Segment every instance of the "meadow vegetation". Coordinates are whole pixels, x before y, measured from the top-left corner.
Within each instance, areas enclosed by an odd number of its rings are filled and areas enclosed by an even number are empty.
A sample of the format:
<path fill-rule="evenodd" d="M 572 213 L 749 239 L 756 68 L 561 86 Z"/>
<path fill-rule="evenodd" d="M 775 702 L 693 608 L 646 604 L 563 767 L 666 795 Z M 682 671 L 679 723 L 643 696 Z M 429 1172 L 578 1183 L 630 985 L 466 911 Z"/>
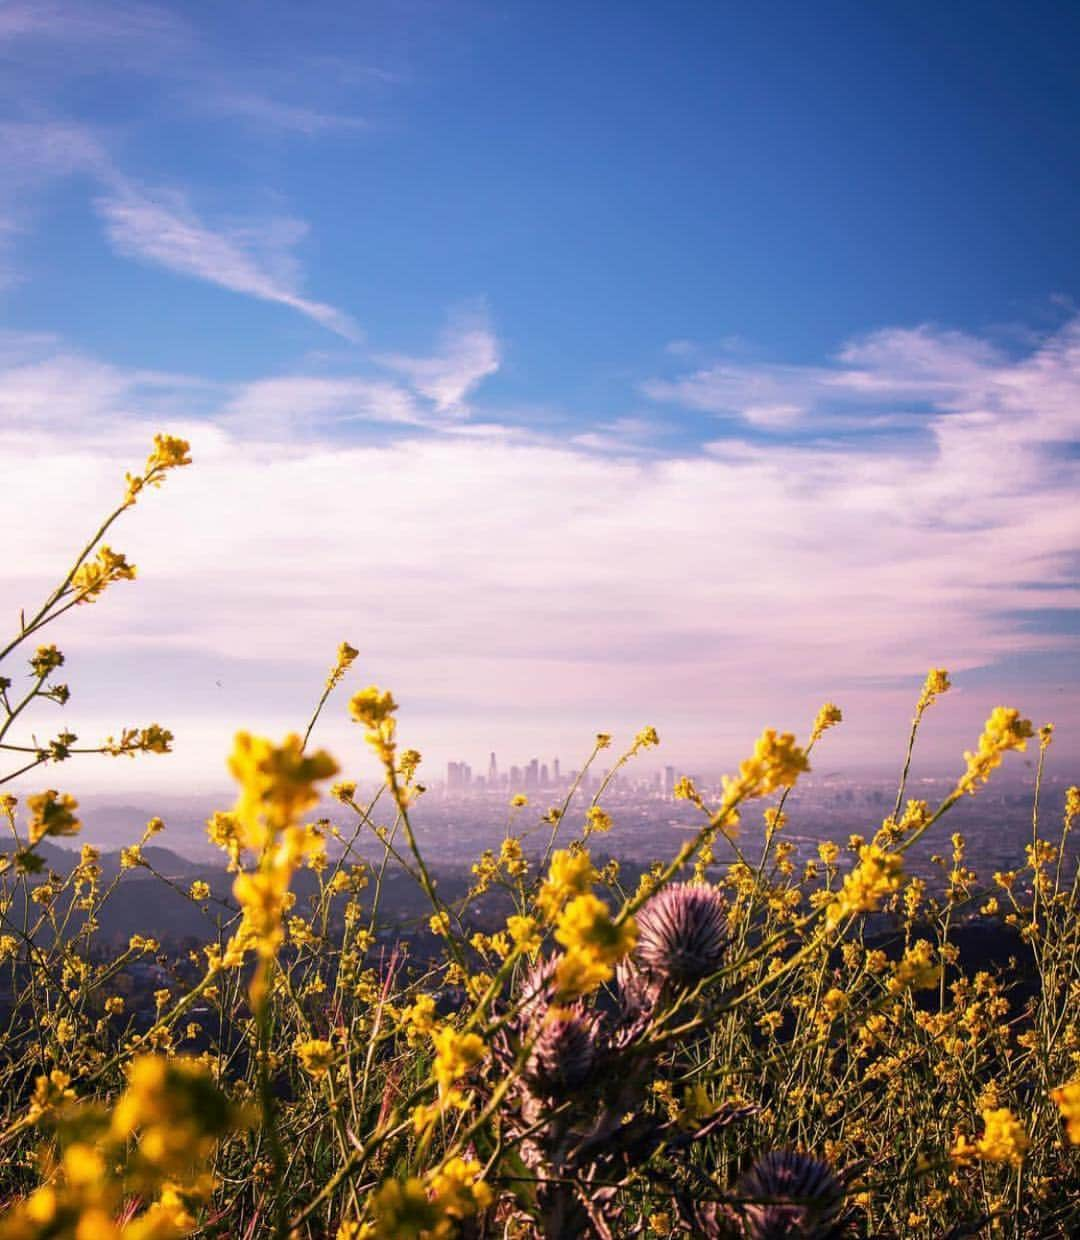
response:
<path fill-rule="evenodd" d="M 165 754 L 173 738 L 161 725 L 127 727 L 93 745 L 62 729 L 40 741 L 43 713 L 67 702 L 63 655 L 41 630 L 135 577 L 135 568 L 106 541 L 116 520 L 191 459 L 185 441 L 158 435 L 147 463 L 42 607 L 27 617 L 0 656 L 0 780 L 41 778 L 41 792 L 0 798 L 11 839 L 0 863 L 0 1240 L 162 1240 L 173 1237 L 617 1237 L 1066 1236 L 1080 1234 L 1080 938 L 1077 867 L 1064 845 L 1080 809 L 1075 786 L 1052 822 L 1040 808 L 1040 785 L 1054 735 L 1011 708 L 995 708 L 940 805 L 907 798 L 906 778 L 921 719 L 950 689 L 944 670 L 931 671 L 918 698 L 893 813 L 858 837 L 820 844 L 816 859 L 796 861 L 786 801 L 842 712 L 826 703 L 804 737 L 765 730 L 713 804 L 686 778 L 675 789 L 700 812 L 700 827 L 626 890 L 617 863 L 593 864 L 594 836 L 617 854 L 618 829 L 599 792 L 538 811 L 514 797 L 503 840 L 476 860 L 469 896 L 448 905 L 418 845 L 410 812 L 423 791 L 420 753 L 401 743 L 392 693 L 374 686 L 351 693 L 348 709 L 386 776 L 377 794 L 364 800 L 333 756 L 312 744 L 320 715 L 359 656 L 343 642 L 307 726 L 280 740 L 240 733 L 228 762 L 239 792 L 206 826 L 234 877 L 230 900 L 195 882 L 186 893 L 213 931 L 206 949 L 176 961 L 148 936 L 110 954 L 96 938 L 102 905 L 122 897 L 126 874 L 104 881 L 98 851 L 87 842 L 68 875 L 50 872 L 38 846 L 80 833 L 79 804 L 52 773 L 77 755 Z M 979 792 L 1010 751 L 1037 748 L 1030 846 L 1010 873 L 975 874 L 963 839 L 943 822 L 952 805 Z M 425 892 L 442 960 L 430 969 L 375 941 L 381 885 L 394 866 Z M 968 971 L 956 944 L 957 927 L 974 919 L 994 924 L 1024 964 Z M 177 982 L 159 988 L 153 1022 L 135 1022 L 114 982 L 133 961 L 154 960 Z M 471 904 L 497 887 L 514 906 L 502 929 L 484 934 L 470 920 Z M 909 874 L 904 857 L 929 832 L 940 838 L 937 884 Z M 123 854 L 124 871 L 148 866 L 142 849 L 165 825 L 156 818 Z M 611 764 L 616 772 L 659 741 L 646 726 Z M 317 877 L 316 895 L 298 903 L 291 888 L 301 868 Z M 739 821 L 764 815 L 763 845 L 749 849 Z M 337 803 L 333 821 L 313 817 L 325 788 Z M 363 834 L 378 841 L 380 860 L 363 860 L 356 846 Z M 585 770 L 614 744 L 598 734 Z"/>

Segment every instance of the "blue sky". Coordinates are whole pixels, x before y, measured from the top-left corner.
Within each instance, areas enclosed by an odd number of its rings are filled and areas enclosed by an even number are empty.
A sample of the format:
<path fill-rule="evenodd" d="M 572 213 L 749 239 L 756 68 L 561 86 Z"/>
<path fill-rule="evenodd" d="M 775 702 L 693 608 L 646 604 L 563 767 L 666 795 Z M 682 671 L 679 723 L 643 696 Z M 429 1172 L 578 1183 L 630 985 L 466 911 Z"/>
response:
<path fill-rule="evenodd" d="M 845 751 L 852 762 L 877 761 L 902 732 L 914 686 L 931 661 L 958 669 L 954 742 L 1001 695 L 1076 722 L 1080 251 L 1077 247 L 1080 10 L 1068 4 L 343 4 L 169 5 L 8 1 L 0 7 L 0 448 L 20 478 L 4 496 L 12 518 L 34 502 L 47 513 L 5 574 L 4 599 L 34 590 L 153 430 L 165 425 L 192 438 L 198 465 L 129 537 L 146 566 L 138 594 L 71 627 L 70 649 L 85 649 L 86 727 L 102 722 L 111 692 L 126 711 L 153 712 L 161 693 L 192 737 L 174 769 L 207 761 L 232 727 L 293 724 L 301 687 L 346 635 L 408 701 L 434 755 L 480 758 L 491 745 L 570 752 L 597 727 L 665 721 L 678 757 L 722 761 L 764 722 L 796 727 L 820 697 L 847 694 L 858 725 Z"/>

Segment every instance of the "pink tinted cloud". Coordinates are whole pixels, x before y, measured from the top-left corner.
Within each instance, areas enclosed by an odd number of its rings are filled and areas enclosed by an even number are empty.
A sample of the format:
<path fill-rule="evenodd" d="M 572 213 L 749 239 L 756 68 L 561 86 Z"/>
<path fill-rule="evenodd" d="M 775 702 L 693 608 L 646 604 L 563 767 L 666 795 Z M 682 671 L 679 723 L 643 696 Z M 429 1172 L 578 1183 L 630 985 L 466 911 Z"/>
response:
<path fill-rule="evenodd" d="M 930 404 L 921 435 L 860 446 L 719 440 L 698 452 L 602 454 L 541 436 L 515 437 L 497 426 L 468 436 L 398 428 L 394 437 L 360 443 L 306 436 L 300 423 L 285 444 L 260 428 L 282 408 L 283 391 L 270 379 L 232 395 L 208 421 L 173 420 L 170 428 L 191 437 L 197 464 L 150 499 L 116 539 L 142 568 L 142 580 L 80 615 L 64 637 L 73 650 L 152 658 L 195 739 L 282 717 L 270 680 L 285 666 L 313 679 L 344 636 L 363 650 L 362 675 L 389 683 L 412 708 L 417 742 L 437 755 L 504 737 L 564 744 L 601 726 L 656 722 L 689 759 L 731 755 L 765 723 L 798 727 L 827 695 L 848 708 L 857 723 L 837 753 L 876 759 L 901 738 L 911 695 L 928 665 L 948 665 L 962 686 L 949 705 L 950 743 L 969 744 L 994 697 L 1024 695 L 1017 704 L 1064 726 L 1080 726 L 1074 637 L 1065 623 L 1031 627 L 1022 618 L 1033 609 L 1065 617 L 1080 605 L 1076 576 L 1080 458 L 1059 448 L 1080 432 L 1080 335 L 1072 324 L 1024 358 L 1009 360 L 965 337 L 885 334 L 830 366 L 785 371 L 785 381 L 821 390 L 822 372 L 873 376 L 867 414 L 909 382 L 902 351 L 910 347 Z M 0 443 L 14 467 L 2 499 L 5 520 L 63 494 L 62 516 L 35 526 L 5 570 L 29 601 L 124 469 L 139 457 L 153 426 L 116 415 L 106 444 L 72 428 L 59 452 L 52 433 L 27 425 Z M 189 659 L 266 668 L 267 693 L 222 706 L 185 704 L 178 666 Z M 385 417 L 367 382 L 294 378 L 285 403 L 331 408 L 335 416 Z M 1012 668 L 1035 656 L 1061 660 L 1060 684 L 1027 681 Z M 108 373 L 95 398 L 98 424 L 122 403 Z M 411 408 L 407 394 L 375 387 L 384 400 Z"/>

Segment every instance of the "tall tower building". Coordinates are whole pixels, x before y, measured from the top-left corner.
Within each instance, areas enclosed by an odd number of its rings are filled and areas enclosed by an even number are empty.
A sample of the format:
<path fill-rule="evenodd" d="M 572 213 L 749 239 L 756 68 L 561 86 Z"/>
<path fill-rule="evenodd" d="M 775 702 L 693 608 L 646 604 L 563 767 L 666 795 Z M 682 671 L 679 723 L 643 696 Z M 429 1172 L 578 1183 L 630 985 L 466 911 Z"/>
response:
<path fill-rule="evenodd" d="M 493 785 L 497 783 L 498 771 L 495 752 L 493 750 L 490 754 L 488 773 L 488 784 Z"/>

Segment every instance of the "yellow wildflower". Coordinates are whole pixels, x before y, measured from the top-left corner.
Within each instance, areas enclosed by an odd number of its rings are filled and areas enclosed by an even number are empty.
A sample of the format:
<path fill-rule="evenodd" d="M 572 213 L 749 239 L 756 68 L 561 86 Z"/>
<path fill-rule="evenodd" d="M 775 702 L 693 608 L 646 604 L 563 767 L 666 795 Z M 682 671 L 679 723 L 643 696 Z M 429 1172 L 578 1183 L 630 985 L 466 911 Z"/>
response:
<path fill-rule="evenodd" d="M 137 868 L 146 864 L 141 854 L 141 845 L 133 845 L 121 849 L 120 858 L 120 868 L 124 870 Z"/>
<path fill-rule="evenodd" d="M 828 917 L 830 922 L 835 922 L 850 914 L 875 911 L 883 898 L 898 891 L 902 885 L 903 863 L 900 855 L 887 852 L 875 844 L 861 846 L 859 851 L 860 863 L 846 876 L 841 890 L 829 904 Z"/>
<path fill-rule="evenodd" d="M 479 1036 L 472 1033 L 459 1033 L 447 1024 L 432 1034 L 436 1054 L 434 1073 L 441 1093 L 446 1093 L 456 1081 L 460 1079 L 486 1056 L 488 1050 Z"/>
<path fill-rule="evenodd" d="M 1031 721 L 1021 718 L 1017 709 L 998 706 L 993 710 L 985 725 L 976 752 L 965 752 L 967 768 L 956 785 L 955 795 L 974 794 L 979 784 L 987 782 L 991 773 L 1001 762 L 1004 754 L 1010 750 L 1024 750 L 1028 739 L 1033 736 Z"/>
<path fill-rule="evenodd" d="M 558 989 L 563 998 L 587 993 L 613 976 L 613 966 L 632 951 L 637 941 L 637 925 L 632 917 L 625 918 L 621 923 L 614 922 L 606 905 L 593 894 L 581 894 L 568 903 L 559 920 L 554 936 L 568 950 L 557 966 L 556 976 Z"/>
<path fill-rule="evenodd" d="M 333 690 L 343 677 L 346 672 L 358 656 L 359 651 L 343 640 L 339 645 L 335 663 L 328 676 L 325 687 L 327 693 Z"/>
<path fill-rule="evenodd" d="M 52 788 L 42 793 L 28 796 L 26 804 L 32 815 L 27 832 L 32 845 L 47 837 L 70 836 L 78 832 L 82 824 L 75 814 L 79 803 L 68 794 L 61 794 Z"/>
<path fill-rule="evenodd" d="M 586 834 L 594 832 L 606 833 L 611 829 L 613 824 L 610 815 L 598 805 L 590 806 L 586 814 Z"/>
<path fill-rule="evenodd" d="M 92 603 L 114 581 L 135 579 L 137 570 L 135 566 L 128 563 L 124 554 L 115 552 L 108 546 L 103 544 L 98 550 L 95 559 L 86 561 L 80 565 L 71 578 L 71 589 L 77 596 L 77 603 Z"/>
<path fill-rule="evenodd" d="M 633 745 L 633 750 L 658 746 L 660 741 L 655 727 L 650 726 L 642 729 L 636 734 Z"/>
<path fill-rule="evenodd" d="M 507 930 L 512 940 L 519 950 L 530 955 L 536 952 L 541 944 L 542 936 L 539 924 L 535 919 L 527 916 L 512 915 L 507 918 Z"/>
<path fill-rule="evenodd" d="M 536 900 L 537 906 L 547 919 L 553 919 L 567 902 L 575 896 L 585 893 L 596 879 L 596 872 L 587 851 L 556 850 L 551 859 L 548 876 L 541 887 Z"/>
<path fill-rule="evenodd" d="M 325 1076 L 334 1063 L 335 1053 L 332 1043 L 325 1040 L 312 1038 L 297 1041 L 294 1048 L 303 1069 L 316 1080 Z"/>
<path fill-rule="evenodd" d="M 781 787 L 792 787 L 801 773 L 810 769 L 805 752 L 795 744 L 794 734 L 788 733 L 779 734 L 773 729 L 766 729 L 755 743 L 753 754 L 741 763 L 737 777 L 723 776 L 724 793 L 721 808 L 713 817 L 714 824 L 718 825 L 733 818 L 734 807 L 742 800 L 764 796 Z"/>
<path fill-rule="evenodd" d="M 29 661 L 31 669 L 40 680 L 46 678 L 50 672 L 62 666 L 64 662 L 64 654 L 53 644 L 46 646 L 39 646 Z"/>
<path fill-rule="evenodd" d="M 928 673 L 924 682 L 916 708 L 916 716 L 918 720 L 925 711 L 935 700 L 939 696 L 948 691 L 951 687 L 948 672 L 942 668 L 932 668 Z"/>
<path fill-rule="evenodd" d="M 429 1183 L 438 1207 L 449 1218 L 456 1220 L 463 1219 L 488 1206 L 493 1199 L 491 1190 L 480 1178 L 482 1171 L 481 1164 L 477 1160 L 454 1157 L 430 1174 Z"/>
<path fill-rule="evenodd" d="M 1029 1138 L 1024 1128 L 1008 1108 L 987 1108 L 981 1112 L 985 1131 L 975 1147 L 979 1157 L 986 1162 L 1009 1163 L 1019 1167 L 1030 1144 Z"/>
<path fill-rule="evenodd" d="M 1080 1077 L 1052 1091 L 1050 1096 L 1057 1105 L 1066 1124 L 1067 1133 L 1071 1144 L 1080 1145 Z"/>
<path fill-rule="evenodd" d="M 321 750 L 311 755 L 304 754 L 302 739 L 296 733 L 288 735 L 280 745 L 245 732 L 238 732 L 228 766 L 240 785 L 240 794 L 234 812 L 245 833 L 244 841 L 249 847 L 260 848 L 266 842 L 268 829 L 271 834 L 282 830 L 319 802 L 319 795 L 314 786 L 317 781 L 331 777 L 338 772 L 338 765 L 329 754 Z"/>
<path fill-rule="evenodd" d="M 819 710 L 810 733 L 810 744 L 815 743 L 823 734 L 826 730 L 841 723 L 843 718 L 840 708 L 831 702 L 826 702 Z"/>
<path fill-rule="evenodd" d="M 354 694 L 350 702 L 349 709 L 354 720 L 366 726 L 366 740 L 388 767 L 392 765 L 395 746 L 397 704 L 389 691 L 383 691 L 373 685 Z"/>

